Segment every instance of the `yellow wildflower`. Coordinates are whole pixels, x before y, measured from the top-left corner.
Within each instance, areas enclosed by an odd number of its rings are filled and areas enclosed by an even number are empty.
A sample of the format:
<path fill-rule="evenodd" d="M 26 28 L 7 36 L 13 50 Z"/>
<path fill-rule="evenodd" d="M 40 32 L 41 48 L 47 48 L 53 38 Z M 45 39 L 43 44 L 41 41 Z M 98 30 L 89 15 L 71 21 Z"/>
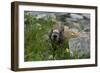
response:
<path fill-rule="evenodd" d="M 67 48 L 66 47 L 66 52 L 70 52 L 71 51 Z"/>

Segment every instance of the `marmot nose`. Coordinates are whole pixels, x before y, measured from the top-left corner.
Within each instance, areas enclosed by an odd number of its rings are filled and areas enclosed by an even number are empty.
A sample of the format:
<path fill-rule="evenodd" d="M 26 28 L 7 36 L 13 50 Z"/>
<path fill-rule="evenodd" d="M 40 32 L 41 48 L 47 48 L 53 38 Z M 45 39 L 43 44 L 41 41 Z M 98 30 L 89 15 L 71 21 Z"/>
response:
<path fill-rule="evenodd" d="M 57 35 L 52 36 L 55 38 L 57 38 Z"/>

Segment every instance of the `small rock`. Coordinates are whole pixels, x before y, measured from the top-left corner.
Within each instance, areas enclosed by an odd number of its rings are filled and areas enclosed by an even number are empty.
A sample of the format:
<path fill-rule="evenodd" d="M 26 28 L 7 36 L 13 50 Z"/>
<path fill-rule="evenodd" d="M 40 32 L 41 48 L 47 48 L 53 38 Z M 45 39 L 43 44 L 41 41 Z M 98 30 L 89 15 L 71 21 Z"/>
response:
<path fill-rule="evenodd" d="M 79 19 L 79 20 L 84 18 L 82 17 L 84 16 L 76 14 L 73 13 L 69 15 L 72 17 L 70 18 Z"/>

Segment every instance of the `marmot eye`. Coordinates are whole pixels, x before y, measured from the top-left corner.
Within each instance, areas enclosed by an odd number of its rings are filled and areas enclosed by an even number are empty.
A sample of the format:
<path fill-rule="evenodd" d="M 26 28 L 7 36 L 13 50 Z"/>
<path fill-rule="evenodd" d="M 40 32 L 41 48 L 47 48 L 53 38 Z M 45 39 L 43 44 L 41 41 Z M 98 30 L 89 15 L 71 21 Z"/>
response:
<path fill-rule="evenodd" d="M 60 34 L 62 34 L 62 31 L 60 31 Z"/>

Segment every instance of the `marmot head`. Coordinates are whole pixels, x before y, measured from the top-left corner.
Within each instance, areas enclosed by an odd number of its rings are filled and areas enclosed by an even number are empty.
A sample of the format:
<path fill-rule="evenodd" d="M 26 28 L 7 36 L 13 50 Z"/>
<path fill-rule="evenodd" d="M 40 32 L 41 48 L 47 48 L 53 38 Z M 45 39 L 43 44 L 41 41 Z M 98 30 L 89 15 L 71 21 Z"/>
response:
<path fill-rule="evenodd" d="M 64 26 L 60 24 L 56 24 L 51 31 L 50 36 L 49 36 L 51 40 L 52 41 L 58 43 L 60 43 L 63 39 L 64 27 Z"/>

